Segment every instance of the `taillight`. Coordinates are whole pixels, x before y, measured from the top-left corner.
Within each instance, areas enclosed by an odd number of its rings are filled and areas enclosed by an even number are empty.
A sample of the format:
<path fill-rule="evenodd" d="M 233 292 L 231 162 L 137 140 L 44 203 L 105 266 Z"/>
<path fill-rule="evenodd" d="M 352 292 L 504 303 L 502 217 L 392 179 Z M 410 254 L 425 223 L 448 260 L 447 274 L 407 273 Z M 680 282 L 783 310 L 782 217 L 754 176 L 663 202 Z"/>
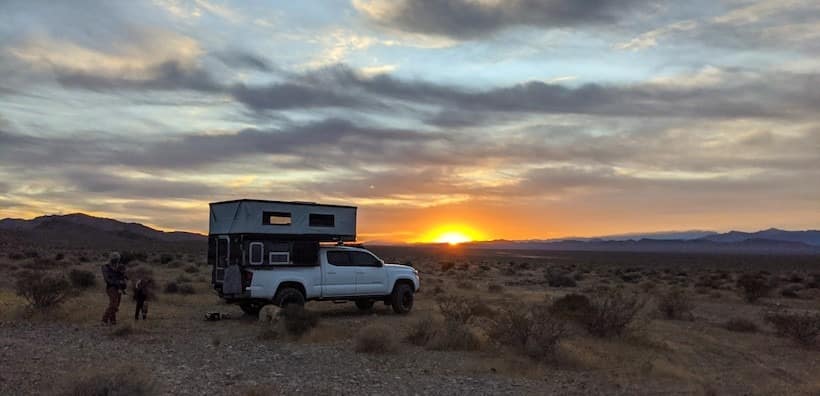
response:
<path fill-rule="evenodd" d="M 251 286 L 253 277 L 253 272 L 249 271 L 242 271 L 242 282 L 243 288 Z"/>

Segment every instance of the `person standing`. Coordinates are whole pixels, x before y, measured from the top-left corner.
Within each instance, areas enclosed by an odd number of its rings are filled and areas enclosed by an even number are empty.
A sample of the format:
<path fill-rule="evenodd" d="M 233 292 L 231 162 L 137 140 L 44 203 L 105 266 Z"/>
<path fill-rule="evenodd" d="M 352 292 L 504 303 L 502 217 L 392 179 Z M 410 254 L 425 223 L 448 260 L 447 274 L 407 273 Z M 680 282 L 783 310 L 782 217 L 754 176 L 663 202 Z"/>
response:
<path fill-rule="evenodd" d="M 120 262 L 121 258 L 118 252 L 113 252 L 108 263 L 102 266 L 102 273 L 106 286 L 106 293 L 109 299 L 109 304 L 103 315 L 102 322 L 105 325 L 112 325 L 116 324 L 116 314 L 118 310 L 121 298 L 121 295 L 125 293 L 127 276 L 125 274 L 125 267 Z"/>

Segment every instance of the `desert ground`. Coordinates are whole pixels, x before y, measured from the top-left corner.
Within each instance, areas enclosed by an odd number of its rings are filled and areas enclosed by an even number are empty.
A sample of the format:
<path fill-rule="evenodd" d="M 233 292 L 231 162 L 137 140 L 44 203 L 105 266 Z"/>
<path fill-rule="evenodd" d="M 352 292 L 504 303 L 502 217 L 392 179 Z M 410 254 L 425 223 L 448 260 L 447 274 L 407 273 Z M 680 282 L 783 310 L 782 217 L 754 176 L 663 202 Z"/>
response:
<path fill-rule="evenodd" d="M 249 394 L 593 394 L 820 395 L 820 349 L 816 335 L 820 324 L 820 258 L 816 256 L 779 256 L 500 251 L 451 246 L 421 247 L 373 247 L 373 251 L 389 262 L 413 265 L 421 274 L 422 285 L 411 314 L 400 316 L 379 302 L 371 311 L 359 311 L 353 303 L 310 302 L 305 311 L 271 319 L 245 316 L 238 307 L 222 303 L 210 288 L 210 269 L 206 264 L 204 246 L 165 246 L 124 252 L 130 279 L 153 277 L 155 285 L 146 321 L 133 321 L 134 301 L 124 296 L 116 327 L 99 324 L 106 303 L 100 271 L 109 250 L 56 248 L 45 250 L 4 245 L 0 262 L 0 395 L 50 394 Z M 24 291 L 43 278 L 64 280 L 65 299 L 46 307 L 32 307 Z M 204 321 L 207 312 L 226 314 L 221 321 Z"/>

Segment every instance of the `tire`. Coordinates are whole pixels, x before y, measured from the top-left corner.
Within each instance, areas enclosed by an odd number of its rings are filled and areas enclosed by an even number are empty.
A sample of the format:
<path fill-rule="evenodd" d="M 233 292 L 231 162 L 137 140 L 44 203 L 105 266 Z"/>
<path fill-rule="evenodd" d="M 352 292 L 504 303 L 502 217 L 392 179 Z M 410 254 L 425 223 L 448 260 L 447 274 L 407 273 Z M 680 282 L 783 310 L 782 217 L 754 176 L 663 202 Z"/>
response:
<path fill-rule="evenodd" d="M 394 312 L 398 314 L 405 314 L 409 313 L 413 306 L 414 298 L 414 291 L 409 285 L 402 283 L 395 286 L 392 294 L 391 295 L 391 303 Z"/>
<path fill-rule="evenodd" d="M 260 311 L 263 306 L 262 304 L 254 303 L 243 303 L 239 305 L 243 312 L 248 315 L 253 316 L 258 316 Z"/>
<path fill-rule="evenodd" d="M 286 287 L 279 290 L 274 300 L 275 304 L 280 307 L 283 308 L 288 305 L 293 304 L 301 306 L 304 306 L 305 302 L 305 297 L 300 290 L 290 287 Z"/>
<path fill-rule="evenodd" d="M 373 300 L 356 300 L 355 302 L 356 306 L 359 310 L 366 311 L 371 310 L 374 305 L 375 301 Z"/>

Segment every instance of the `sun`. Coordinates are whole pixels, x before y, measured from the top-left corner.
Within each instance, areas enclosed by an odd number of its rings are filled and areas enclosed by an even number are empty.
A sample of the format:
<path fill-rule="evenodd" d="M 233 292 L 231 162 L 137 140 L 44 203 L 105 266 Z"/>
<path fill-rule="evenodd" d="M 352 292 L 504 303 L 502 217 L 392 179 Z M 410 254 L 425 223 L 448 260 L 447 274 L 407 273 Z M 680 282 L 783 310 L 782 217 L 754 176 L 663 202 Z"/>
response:
<path fill-rule="evenodd" d="M 455 245 L 466 242 L 470 242 L 473 240 L 467 235 L 459 231 L 447 231 L 442 233 L 434 239 L 434 242 L 439 243 L 446 243 L 450 245 Z"/>

